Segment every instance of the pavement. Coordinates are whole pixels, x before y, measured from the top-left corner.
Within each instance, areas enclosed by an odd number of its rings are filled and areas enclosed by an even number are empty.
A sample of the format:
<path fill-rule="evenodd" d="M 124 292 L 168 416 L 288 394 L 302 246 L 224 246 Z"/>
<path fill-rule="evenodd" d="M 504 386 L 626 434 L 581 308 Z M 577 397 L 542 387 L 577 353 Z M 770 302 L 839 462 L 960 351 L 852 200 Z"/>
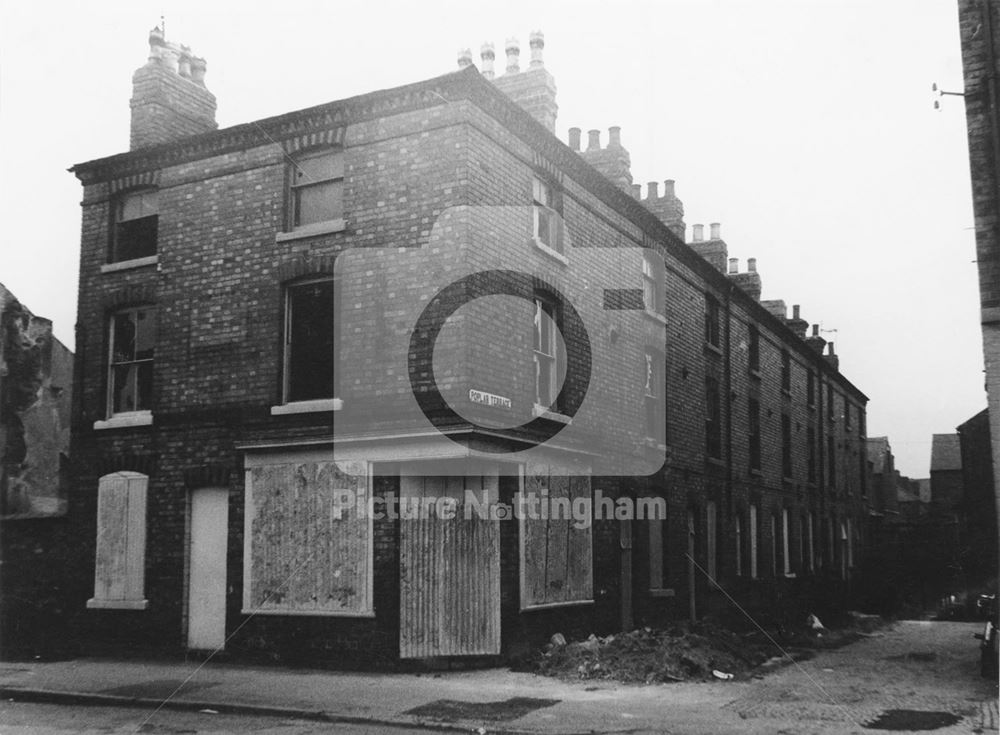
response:
<path fill-rule="evenodd" d="M 696 733 L 743 732 L 777 732 L 790 725 L 795 733 L 871 733 L 865 727 L 889 710 L 945 713 L 951 719 L 934 731 L 941 733 L 997 732 L 996 683 L 978 677 L 978 656 L 972 636 L 979 624 L 902 622 L 841 649 L 822 652 L 811 660 L 781 668 L 760 679 L 641 686 L 588 681 L 570 682 L 500 669 L 414 674 L 377 674 L 173 661 L 142 662 L 90 658 L 55 662 L 0 662 L 0 699 L 78 705 L 128 706 L 156 712 L 178 710 L 276 716 L 307 720 L 460 732 L 519 733 L 673 732 Z"/>

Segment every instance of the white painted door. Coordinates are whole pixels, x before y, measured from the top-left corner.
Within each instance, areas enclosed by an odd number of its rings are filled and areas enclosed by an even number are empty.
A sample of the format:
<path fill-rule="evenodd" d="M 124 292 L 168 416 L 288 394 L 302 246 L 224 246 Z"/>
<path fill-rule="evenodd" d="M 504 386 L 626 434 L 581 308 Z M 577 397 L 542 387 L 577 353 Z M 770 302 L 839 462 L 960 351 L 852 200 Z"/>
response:
<path fill-rule="evenodd" d="M 188 648 L 203 650 L 216 650 L 224 647 L 226 614 L 226 557 L 228 530 L 228 490 L 224 488 L 200 488 L 191 492 L 191 506 L 190 570 L 188 596 Z"/>

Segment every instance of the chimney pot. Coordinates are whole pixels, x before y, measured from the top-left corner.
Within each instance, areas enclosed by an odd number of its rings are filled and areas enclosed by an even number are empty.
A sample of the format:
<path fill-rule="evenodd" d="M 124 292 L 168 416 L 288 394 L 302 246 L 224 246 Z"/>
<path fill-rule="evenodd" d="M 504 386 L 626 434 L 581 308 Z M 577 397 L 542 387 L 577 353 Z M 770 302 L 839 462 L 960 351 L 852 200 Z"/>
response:
<path fill-rule="evenodd" d="M 641 200 L 641 184 L 631 184 L 631 193 L 633 197 L 637 200 Z"/>
<path fill-rule="evenodd" d="M 798 320 L 800 319 L 800 305 L 796 304 L 797 305 L 793 305 L 793 319 Z"/>
<path fill-rule="evenodd" d="M 148 41 L 150 49 L 148 60 L 150 62 L 159 62 L 166 45 L 163 31 L 157 25 L 149 33 Z"/>
<path fill-rule="evenodd" d="M 518 39 L 513 37 L 506 40 L 505 49 L 507 59 L 506 74 L 516 74 L 520 72 L 519 61 L 520 48 Z"/>
<path fill-rule="evenodd" d="M 652 181 L 647 183 L 647 198 L 651 199 L 655 199 L 659 198 L 658 189 L 658 182 Z"/>
<path fill-rule="evenodd" d="M 756 271 L 756 258 L 747 258 L 747 266 L 748 272 L 755 273 Z"/>
<path fill-rule="evenodd" d="M 621 130 L 620 126 L 613 126 L 608 129 L 609 137 L 608 147 L 621 147 L 620 134 Z"/>
<path fill-rule="evenodd" d="M 704 239 L 703 235 L 704 229 L 704 224 L 694 224 L 692 227 L 692 242 L 702 242 Z"/>
<path fill-rule="evenodd" d="M 493 42 L 486 42 L 481 47 L 480 53 L 481 55 L 481 75 L 488 80 L 492 80 L 495 76 L 494 65 L 495 54 Z"/>
<path fill-rule="evenodd" d="M 472 54 L 471 49 L 465 48 L 459 50 L 457 61 L 459 69 L 464 69 L 472 65 Z"/>
<path fill-rule="evenodd" d="M 721 223 L 710 223 L 710 240 L 717 240 L 721 239 Z"/>
<path fill-rule="evenodd" d="M 571 149 L 575 151 L 580 151 L 581 131 L 580 127 L 570 127 L 568 133 L 568 142 Z"/>
<path fill-rule="evenodd" d="M 834 341 L 833 343 L 832 341 L 827 343 L 828 349 L 828 354 L 831 356 L 835 356 Z"/>
<path fill-rule="evenodd" d="M 179 57 L 178 68 L 178 72 L 181 77 L 189 80 L 191 76 L 191 59 L 190 48 L 182 45 Z"/>
<path fill-rule="evenodd" d="M 664 186 L 663 197 L 675 197 L 675 181 L 670 179 L 664 181 Z"/>
<path fill-rule="evenodd" d="M 529 36 L 529 43 L 531 50 L 531 55 L 530 68 L 542 68 L 544 65 L 543 61 L 544 35 L 541 31 L 532 31 Z"/>
<path fill-rule="evenodd" d="M 600 150 L 600 130 L 594 129 L 588 131 L 588 151 L 595 150 Z"/>
<path fill-rule="evenodd" d="M 814 324 L 813 326 L 812 324 L 812 336 L 815 337 L 819 337 L 819 326 L 818 324 Z"/>
<path fill-rule="evenodd" d="M 739 268 L 738 264 L 740 259 L 733 257 L 729 259 L 729 274 L 736 274 L 739 272 Z"/>

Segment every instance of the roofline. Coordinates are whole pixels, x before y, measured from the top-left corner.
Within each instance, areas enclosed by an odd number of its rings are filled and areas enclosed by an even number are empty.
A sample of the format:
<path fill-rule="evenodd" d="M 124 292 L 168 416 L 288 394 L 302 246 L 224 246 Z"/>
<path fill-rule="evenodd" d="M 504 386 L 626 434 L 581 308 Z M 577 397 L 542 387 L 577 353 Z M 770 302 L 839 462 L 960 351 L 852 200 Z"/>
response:
<path fill-rule="evenodd" d="M 430 107 L 463 99 L 470 101 L 534 148 L 538 149 L 604 203 L 627 216 L 647 234 L 651 234 L 673 256 L 697 273 L 711 286 L 741 304 L 757 322 L 764 324 L 818 368 L 821 373 L 836 381 L 864 404 L 869 398 L 839 371 L 835 369 L 784 322 L 769 311 L 696 252 L 643 204 L 619 188 L 493 84 L 484 78 L 474 65 L 461 70 L 403 86 L 380 90 L 279 115 L 179 139 L 162 144 L 79 163 L 68 170 L 85 184 L 111 178 L 123 171 L 146 170 L 256 146 L 271 144 L 317 128 L 351 124 L 389 114 Z"/>

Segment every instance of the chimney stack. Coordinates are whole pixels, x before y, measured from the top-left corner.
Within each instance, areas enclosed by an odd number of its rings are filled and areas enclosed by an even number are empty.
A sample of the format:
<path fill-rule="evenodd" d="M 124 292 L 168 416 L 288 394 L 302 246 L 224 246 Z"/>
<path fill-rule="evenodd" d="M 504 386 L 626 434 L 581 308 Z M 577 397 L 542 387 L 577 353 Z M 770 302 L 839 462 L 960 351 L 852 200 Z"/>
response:
<path fill-rule="evenodd" d="M 774 316 L 783 321 L 786 320 L 787 314 L 787 306 L 785 301 L 777 298 L 776 300 L 765 300 L 760 302 L 762 306 Z"/>
<path fill-rule="evenodd" d="M 728 255 L 726 243 L 719 237 L 719 223 L 711 223 L 710 228 L 710 240 L 704 241 L 704 226 L 700 224 L 693 225 L 693 242 L 688 244 L 715 268 L 721 273 L 726 274 L 728 270 L 726 266 Z"/>
<path fill-rule="evenodd" d="M 130 102 L 131 114 L 130 149 L 134 150 L 164 143 L 216 129 L 216 99 L 204 86 L 206 63 L 203 58 L 194 56 L 189 47 L 167 42 L 161 28 L 155 27 L 149 34 L 149 54 L 147 63 L 133 73 L 133 94 Z"/>
<path fill-rule="evenodd" d="M 747 271 L 743 273 L 735 272 L 730 274 L 730 278 L 733 283 L 739 287 L 755 300 L 759 302 L 762 291 L 762 281 L 756 269 L 756 258 L 747 258 Z"/>
<path fill-rule="evenodd" d="M 805 339 L 807 331 L 809 326 L 808 322 L 801 318 L 800 313 L 800 305 L 793 305 L 793 316 L 787 323 L 791 330 L 800 338 Z"/>
<path fill-rule="evenodd" d="M 594 129 L 588 131 L 588 147 L 581 154 L 585 160 L 618 187 L 627 192 L 631 192 L 632 182 L 630 154 L 621 144 L 621 129 L 617 126 L 613 126 L 608 129 L 609 138 L 608 146 L 602 150 L 600 144 L 600 130 Z"/>
<path fill-rule="evenodd" d="M 828 352 L 824 357 L 828 364 L 835 370 L 839 370 L 839 357 L 835 353 L 833 341 L 827 344 Z"/>
<path fill-rule="evenodd" d="M 814 324 L 812 327 L 812 334 L 805 339 L 806 343 L 818 354 L 822 355 L 827 341 L 819 335 L 819 324 Z"/>
<path fill-rule="evenodd" d="M 522 72 L 519 65 L 520 45 L 516 38 L 509 38 L 504 46 L 507 57 L 506 73 L 502 76 L 493 78 L 493 44 L 484 44 L 483 77 L 493 81 L 496 86 L 547 128 L 550 132 L 554 132 L 558 107 L 556 103 L 556 88 L 553 77 L 546 69 L 543 61 L 544 35 L 538 31 L 530 33 L 531 61 L 528 68 Z M 488 46 L 489 64 L 486 59 Z"/>
<path fill-rule="evenodd" d="M 647 189 L 647 198 L 642 200 L 646 207 L 651 211 L 676 235 L 683 240 L 686 233 L 686 226 L 683 220 L 684 213 L 683 204 L 677 197 L 675 193 L 675 181 L 667 178 L 664 182 L 663 195 L 659 194 L 658 182 L 649 182 Z"/>

